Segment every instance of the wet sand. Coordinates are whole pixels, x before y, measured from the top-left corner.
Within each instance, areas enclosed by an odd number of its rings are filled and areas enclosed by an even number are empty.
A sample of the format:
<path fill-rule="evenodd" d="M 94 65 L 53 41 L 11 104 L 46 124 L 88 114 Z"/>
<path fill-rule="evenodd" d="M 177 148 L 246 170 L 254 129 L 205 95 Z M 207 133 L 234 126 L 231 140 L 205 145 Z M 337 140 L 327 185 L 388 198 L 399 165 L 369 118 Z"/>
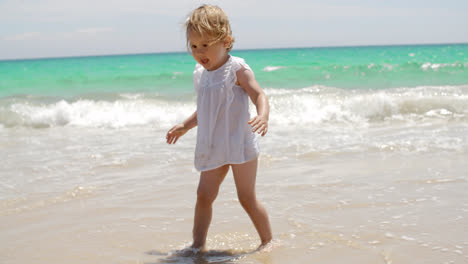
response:
<path fill-rule="evenodd" d="M 205 254 L 184 256 L 177 252 L 190 245 L 195 195 L 199 174 L 194 170 L 191 159 L 178 157 L 178 151 L 187 151 L 191 146 L 181 145 L 171 149 L 161 145 L 160 149 L 148 152 L 140 146 L 142 151 L 119 163 L 116 156 L 104 163 L 105 153 L 94 159 L 101 159 L 98 166 L 91 165 L 81 173 L 73 172 L 73 162 L 78 162 L 79 154 L 71 154 L 67 161 L 60 161 L 64 168 L 71 164 L 67 178 L 54 178 L 47 173 L 30 170 L 31 175 L 42 175 L 42 178 L 23 185 L 2 181 L 5 198 L 0 201 L 0 262 L 5 264 L 44 263 L 274 263 L 386 263 L 466 263 L 468 259 L 468 207 L 467 156 L 464 152 L 454 153 L 450 152 L 410 154 L 381 152 L 296 155 L 285 155 L 282 160 L 264 153 L 261 157 L 257 188 L 258 196 L 269 212 L 275 237 L 273 245 L 264 251 L 256 252 L 259 240 L 252 224 L 238 202 L 231 172 L 224 182 L 214 206 L 214 215 L 207 242 L 209 252 Z M 167 162 L 164 166 L 154 160 L 155 155 L 162 155 Z M 24 168 L 18 170 L 16 177 L 20 179 L 28 170 Z M 23 194 L 18 193 L 18 186 L 23 186 Z"/>

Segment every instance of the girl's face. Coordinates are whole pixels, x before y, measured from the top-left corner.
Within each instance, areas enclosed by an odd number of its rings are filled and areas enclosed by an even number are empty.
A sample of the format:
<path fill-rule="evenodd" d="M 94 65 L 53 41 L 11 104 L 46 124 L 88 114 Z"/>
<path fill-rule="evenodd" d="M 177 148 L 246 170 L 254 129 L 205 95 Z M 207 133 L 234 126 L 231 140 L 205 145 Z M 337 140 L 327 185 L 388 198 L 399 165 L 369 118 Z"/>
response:
<path fill-rule="evenodd" d="M 197 62 L 209 71 L 215 70 L 221 67 L 229 58 L 227 49 L 230 45 L 230 41 L 227 37 L 224 41 L 220 41 L 210 44 L 211 40 L 208 35 L 203 36 L 198 33 L 190 30 L 188 35 L 190 46 L 192 51 L 192 55 Z"/>

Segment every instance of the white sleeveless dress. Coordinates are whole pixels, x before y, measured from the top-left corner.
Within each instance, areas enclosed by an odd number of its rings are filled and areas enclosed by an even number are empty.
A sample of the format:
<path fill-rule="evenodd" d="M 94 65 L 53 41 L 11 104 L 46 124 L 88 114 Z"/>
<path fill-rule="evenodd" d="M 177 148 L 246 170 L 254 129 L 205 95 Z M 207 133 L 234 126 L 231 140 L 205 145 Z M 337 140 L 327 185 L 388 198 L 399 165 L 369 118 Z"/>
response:
<path fill-rule="evenodd" d="M 197 139 L 195 153 L 195 168 L 199 171 L 205 171 L 214 169 L 226 164 L 241 164 L 254 159 L 259 155 L 259 148 L 256 135 L 252 131 L 252 127 L 247 123 L 250 119 L 249 106 L 249 96 L 243 88 L 235 84 L 237 80 L 236 72 L 242 68 L 252 71 L 242 58 L 231 56 L 227 62 L 219 68 L 213 71 L 207 71 L 201 64 L 196 64 L 193 76 L 194 82 L 194 88 L 197 94 Z"/>

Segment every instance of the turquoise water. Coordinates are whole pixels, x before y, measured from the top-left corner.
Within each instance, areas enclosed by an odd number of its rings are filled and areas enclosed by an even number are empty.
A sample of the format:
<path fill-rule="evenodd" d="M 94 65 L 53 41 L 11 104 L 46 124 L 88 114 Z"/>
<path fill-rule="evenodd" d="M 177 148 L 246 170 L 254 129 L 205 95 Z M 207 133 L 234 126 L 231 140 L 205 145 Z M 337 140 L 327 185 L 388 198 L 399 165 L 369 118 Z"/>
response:
<path fill-rule="evenodd" d="M 234 51 L 233 55 L 243 57 L 254 71 L 257 79 L 266 92 L 270 100 L 273 124 L 289 123 L 295 126 L 336 122 L 346 126 L 350 122 L 357 126 L 365 125 L 369 122 L 403 119 L 407 122 L 419 122 L 436 116 L 446 122 L 455 120 L 464 125 L 468 116 L 468 44 L 451 45 L 347 47 Z M 195 109 L 195 96 L 192 83 L 192 73 L 196 62 L 188 53 L 168 53 L 164 54 L 149 54 L 6 61 L 0 61 L 0 127 L 48 127 L 63 126 L 120 127 L 157 124 L 162 128 L 182 120 Z"/>
<path fill-rule="evenodd" d="M 8 61 L 0 62 L 0 71 L 3 75 L 0 82 L 0 96 L 8 96 L 21 94 L 66 96 L 93 93 L 138 92 L 157 92 L 180 91 L 191 82 L 190 72 L 193 67 L 193 59 L 185 53 L 175 54 L 124 55 L 117 56 L 85 57 Z"/>
<path fill-rule="evenodd" d="M 453 85 L 468 84 L 468 44 L 448 45 L 380 46 L 288 49 L 237 51 L 232 52 L 233 55 L 243 57 L 250 64 L 262 86 L 268 88 L 294 89 L 320 85 L 345 89 L 380 89 L 402 87 Z M 0 61 L 0 97 L 20 95 L 30 95 L 75 96 L 79 95 L 124 92 L 139 92 L 163 94 L 177 94 L 192 93 L 192 73 L 195 63 L 192 57 L 186 53 L 127 55 L 7 61 Z"/>

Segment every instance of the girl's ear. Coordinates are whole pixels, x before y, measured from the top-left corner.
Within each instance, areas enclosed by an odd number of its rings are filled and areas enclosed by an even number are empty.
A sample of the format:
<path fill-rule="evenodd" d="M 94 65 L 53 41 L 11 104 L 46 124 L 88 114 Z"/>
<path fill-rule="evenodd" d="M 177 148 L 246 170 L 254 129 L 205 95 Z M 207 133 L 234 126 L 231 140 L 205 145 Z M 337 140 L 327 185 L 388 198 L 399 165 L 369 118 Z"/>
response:
<path fill-rule="evenodd" d="M 224 46 L 225 48 L 229 48 L 231 46 L 232 38 L 231 36 L 227 36 L 224 41 Z"/>

